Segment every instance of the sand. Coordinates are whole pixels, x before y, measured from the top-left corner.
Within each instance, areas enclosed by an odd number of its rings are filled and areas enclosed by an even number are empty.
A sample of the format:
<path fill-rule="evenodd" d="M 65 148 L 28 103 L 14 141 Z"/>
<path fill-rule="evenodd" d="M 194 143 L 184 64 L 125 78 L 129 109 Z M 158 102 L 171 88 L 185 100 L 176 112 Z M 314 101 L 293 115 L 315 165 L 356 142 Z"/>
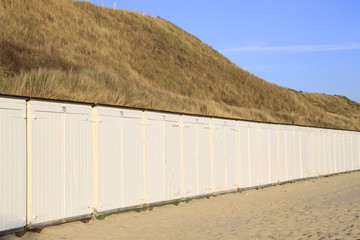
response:
<path fill-rule="evenodd" d="M 22 239 L 82 239 L 86 240 L 119 239 L 133 240 L 152 239 L 160 240 L 179 239 L 183 240 L 194 239 L 299 239 L 360 239 L 360 172 L 346 174 L 270 187 L 258 190 L 250 190 L 239 193 L 233 193 L 219 196 L 208 199 L 193 200 L 188 203 L 181 203 L 177 206 L 171 205 L 156 207 L 151 211 L 137 212 L 130 212 L 112 215 L 102 220 L 95 220 L 85 224 L 80 222 L 69 223 L 45 228 L 41 233 L 26 233 Z M 0 238 L 0 240 L 19 239 L 11 234 Z"/>

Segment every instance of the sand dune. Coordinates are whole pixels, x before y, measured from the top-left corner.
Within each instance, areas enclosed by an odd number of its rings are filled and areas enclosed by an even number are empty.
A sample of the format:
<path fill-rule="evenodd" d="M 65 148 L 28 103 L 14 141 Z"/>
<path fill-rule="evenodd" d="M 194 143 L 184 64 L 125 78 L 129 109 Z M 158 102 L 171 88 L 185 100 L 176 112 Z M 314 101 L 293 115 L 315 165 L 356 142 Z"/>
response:
<path fill-rule="evenodd" d="M 177 206 L 171 205 L 156 207 L 151 211 L 139 212 L 130 212 L 112 215 L 102 220 L 91 221 L 86 224 L 79 222 L 70 223 L 46 228 L 40 233 L 28 233 L 21 239 L 82 239 L 86 240 L 113 239 L 139 240 L 146 239 L 234 239 L 360 239 L 360 172 L 353 173 L 266 188 L 265 189 L 244 191 L 240 193 L 228 194 L 207 199 L 194 200 L 189 203 L 181 203 Z M 6 235 L 0 240 L 19 239 L 12 235 Z"/>

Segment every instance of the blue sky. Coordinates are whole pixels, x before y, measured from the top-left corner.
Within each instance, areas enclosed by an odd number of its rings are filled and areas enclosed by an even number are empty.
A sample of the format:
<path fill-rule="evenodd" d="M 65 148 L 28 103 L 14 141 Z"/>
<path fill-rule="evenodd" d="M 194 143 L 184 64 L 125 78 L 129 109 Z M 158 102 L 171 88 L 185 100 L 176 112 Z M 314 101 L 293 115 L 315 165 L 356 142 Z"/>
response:
<path fill-rule="evenodd" d="M 298 90 L 323 93 L 343 95 L 360 103 L 360 0 L 242 0 L 208 1 L 200 0 L 194 1 L 184 0 L 180 1 L 158 0 L 116 0 L 117 8 L 132 10 L 136 9 L 139 13 L 143 8 L 145 13 L 160 17 L 170 21 L 194 35 L 223 54 L 240 67 L 245 69 L 266 80 L 282 86 Z M 114 0 L 104 0 L 105 6 L 114 6 Z M 90 0 L 96 4 L 101 4 L 101 0 Z"/>

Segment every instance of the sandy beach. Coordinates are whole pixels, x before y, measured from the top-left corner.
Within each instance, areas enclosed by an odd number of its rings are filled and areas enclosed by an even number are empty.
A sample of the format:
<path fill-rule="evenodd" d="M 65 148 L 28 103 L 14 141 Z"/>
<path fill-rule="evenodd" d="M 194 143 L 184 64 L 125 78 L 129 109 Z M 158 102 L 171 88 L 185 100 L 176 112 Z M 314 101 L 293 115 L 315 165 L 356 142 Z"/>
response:
<path fill-rule="evenodd" d="M 26 233 L 22 239 L 77 239 L 81 240 L 118 239 L 134 240 L 149 239 L 163 240 L 176 239 L 276 239 L 360 239 L 360 172 L 346 174 L 270 187 L 257 190 L 250 190 L 237 193 L 226 194 L 208 199 L 193 200 L 188 203 L 181 203 L 177 206 L 173 205 L 168 205 L 141 212 L 129 212 L 111 215 L 103 220 L 93 220 L 86 224 L 79 222 L 70 223 L 45 228 L 41 233 Z M 0 238 L 1 240 L 20 239 L 13 235 L 8 235 Z"/>

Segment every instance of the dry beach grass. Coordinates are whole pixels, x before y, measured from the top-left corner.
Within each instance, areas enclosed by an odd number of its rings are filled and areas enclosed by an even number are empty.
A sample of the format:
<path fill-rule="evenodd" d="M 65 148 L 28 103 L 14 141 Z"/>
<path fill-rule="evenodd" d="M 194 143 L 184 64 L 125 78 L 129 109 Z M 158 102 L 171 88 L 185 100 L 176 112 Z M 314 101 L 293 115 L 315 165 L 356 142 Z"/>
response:
<path fill-rule="evenodd" d="M 181 203 L 177 206 L 171 205 L 160 207 L 155 207 L 152 211 L 120 213 L 107 217 L 103 220 L 91 221 L 87 224 L 77 222 L 45 228 L 40 234 L 34 233 L 27 233 L 22 239 L 55 239 L 77 239 L 81 240 L 104 239 L 148 240 L 191 239 L 240 239 L 244 240 L 267 239 L 292 239 L 296 240 L 305 239 L 360 239 L 360 172 L 341 175 L 276 186 L 258 190 L 251 190 L 232 194 L 228 194 L 207 199 L 194 200 L 189 203 Z M 0 239 L 5 240 L 18 239 L 9 235 Z"/>
<path fill-rule="evenodd" d="M 100 7 L 89 3 L 69 0 L 0 0 L 0 93 L 112 104 L 239 118 L 254 120 L 360 130 L 360 104 L 341 96 L 299 92 L 270 83 L 238 67 L 218 52 L 194 36 L 163 19 L 134 12 Z"/>

